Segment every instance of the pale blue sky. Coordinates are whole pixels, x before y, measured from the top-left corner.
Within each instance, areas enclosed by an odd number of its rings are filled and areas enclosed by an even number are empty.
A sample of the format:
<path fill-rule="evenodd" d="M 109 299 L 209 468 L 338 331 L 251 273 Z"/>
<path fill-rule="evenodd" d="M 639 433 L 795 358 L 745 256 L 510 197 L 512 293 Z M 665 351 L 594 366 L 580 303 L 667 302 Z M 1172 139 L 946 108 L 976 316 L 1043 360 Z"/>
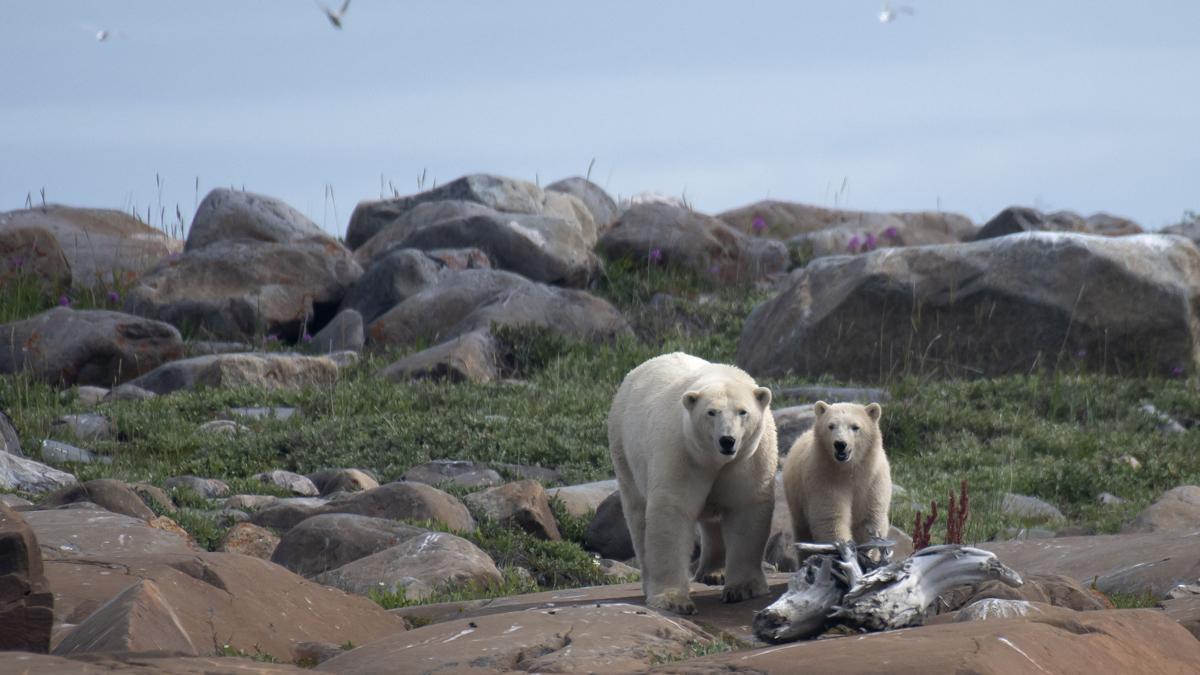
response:
<path fill-rule="evenodd" d="M 440 183 L 476 171 L 547 181 L 584 172 L 595 157 L 594 179 L 616 196 L 651 190 L 685 196 L 698 208 L 712 213 L 768 197 L 862 209 L 948 209 L 983 221 L 1008 204 L 1126 215 L 1154 229 L 1178 220 L 1185 209 L 1200 209 L 1200 2 L 910 1 L 917 14 L 880 25 L 876 1 L 768 2 L 502 2 L 353 0 L 339 33 L 310 1 L 285 0 L 179 2 L 162 0 L 0 0 L 0 211 L 22 207 L 29 192 L 61 203 L 159 212 L 155 173 L 164 180 L 162 203 L 171 221 L 177 203 L 190 221 L 198 176 L 201 190 L 232 185 L 282 198 L 339 234 L 357 200 L 380 197 L 380 177 L 410 194 L 422 169 Z M 120 32 L 101 44 L 86 27 Z M 324 198 L 327 183 L 336 194 L 337 218 Z"/>

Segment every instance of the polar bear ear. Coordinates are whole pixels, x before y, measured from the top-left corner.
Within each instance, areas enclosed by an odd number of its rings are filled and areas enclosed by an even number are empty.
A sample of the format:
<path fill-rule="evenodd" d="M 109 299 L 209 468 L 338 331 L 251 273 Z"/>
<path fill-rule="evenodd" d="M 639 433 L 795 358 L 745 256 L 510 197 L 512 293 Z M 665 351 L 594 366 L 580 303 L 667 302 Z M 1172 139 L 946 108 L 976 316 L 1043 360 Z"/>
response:
<path fill-rule="evenodd" d="M 877 403 L 872 402 L 865 408 L 868 415 L 874 422 L 878 422 L 882 413 L 882 407 Z"/>
<path fill-rule="evenodd" d="M 687 391 L 682 398 L 682 402 L 685 408 L 689 411 L 691 411 L 701 397 L 701 392 L 697 391 Z"/>
<path fill-rule="evenodd" d="M 823 401 L 818 400 L 814 405 L 814 411 L 817 417 L 820 417 L 826 414 L 829 409 L 829 404 Z"/>
<path fill-rule="evenodd" d="M 772 393 L 770 389 L 765 387 L 757 387 L 753 390 L 753 394 L 760 407 L 764 409 L 769 406 L 772 400 Z"/>

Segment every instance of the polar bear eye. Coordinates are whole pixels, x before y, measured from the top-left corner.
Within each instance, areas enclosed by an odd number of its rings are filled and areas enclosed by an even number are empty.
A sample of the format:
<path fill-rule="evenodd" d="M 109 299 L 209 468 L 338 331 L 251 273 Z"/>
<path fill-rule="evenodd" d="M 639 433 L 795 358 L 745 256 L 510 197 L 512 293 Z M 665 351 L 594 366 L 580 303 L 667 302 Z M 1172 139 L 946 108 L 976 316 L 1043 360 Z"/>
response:
<path fill-rule="evenodd" d="M 834 430 L 836 427 L 837 426 L 833 423 L 831 423 L 827 426 L 830 430 Z"/>
<path fill-rule="evenodd" d="M 745 410 L 739 410 L 738 414 L 740 415 L 738 416 L 743 416 L 747 415 L 747 411 Z"/>
<path fill-rule="evenodd" d="M 715 416 L 717 413 L 717 411 L 715 410 L 710 410 L 706 413 L 710 416 Z"/>
<path fill-rule="evenodd" d="M 860 429 L 859 425 L 853 425 L 852 424 L 851 429 L 856 432 L 860 430 Z"/>

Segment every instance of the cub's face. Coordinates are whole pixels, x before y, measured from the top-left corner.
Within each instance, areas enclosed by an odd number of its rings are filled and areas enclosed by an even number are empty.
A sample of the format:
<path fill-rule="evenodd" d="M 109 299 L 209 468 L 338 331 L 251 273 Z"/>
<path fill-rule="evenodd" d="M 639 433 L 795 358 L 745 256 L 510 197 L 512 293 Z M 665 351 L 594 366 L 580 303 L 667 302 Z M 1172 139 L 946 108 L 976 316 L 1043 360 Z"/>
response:
<path fill-rule="evenodd" d="M 682 402 L 690 421 L 690 436 L 704 451 L 705 456 L 724 462 L 734 460 L 748 445 L 756 442 L 756 435 L 762 427 L 763 419 L 771 400 L 771 391 L 764 387 L 751 388 L 728 385 L 714 385 L 685 393 Z"/>
<path fill-rule="evenodd" d="M 872 448 L 879 433 L 878 422 L 881 416 L 881 407 L 876 402 L 866 406 L 848 403 L 829 404 L 819 400 L 814 406 L 816 417 L 813 433 L 817 436 L 818 446 L 822 452 L 828 452 L 833 460 L 840 463 L 850 462 L 857 456 L 862 456 Z"/>

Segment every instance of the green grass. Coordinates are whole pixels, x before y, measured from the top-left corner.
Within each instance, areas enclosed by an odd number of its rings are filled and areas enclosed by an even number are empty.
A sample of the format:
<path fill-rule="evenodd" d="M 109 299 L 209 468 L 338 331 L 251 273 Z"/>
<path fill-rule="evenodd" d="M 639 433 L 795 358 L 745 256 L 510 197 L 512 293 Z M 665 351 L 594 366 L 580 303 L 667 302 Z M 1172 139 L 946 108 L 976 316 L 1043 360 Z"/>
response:
<path fill-rule="evenodd" d="M 1153 608 L 1158 606 L 1158 599 L 1149 591 L 1142 593 L 1116 593 L 1108 594 L 1109 599 L 1117 609 Z"/>

